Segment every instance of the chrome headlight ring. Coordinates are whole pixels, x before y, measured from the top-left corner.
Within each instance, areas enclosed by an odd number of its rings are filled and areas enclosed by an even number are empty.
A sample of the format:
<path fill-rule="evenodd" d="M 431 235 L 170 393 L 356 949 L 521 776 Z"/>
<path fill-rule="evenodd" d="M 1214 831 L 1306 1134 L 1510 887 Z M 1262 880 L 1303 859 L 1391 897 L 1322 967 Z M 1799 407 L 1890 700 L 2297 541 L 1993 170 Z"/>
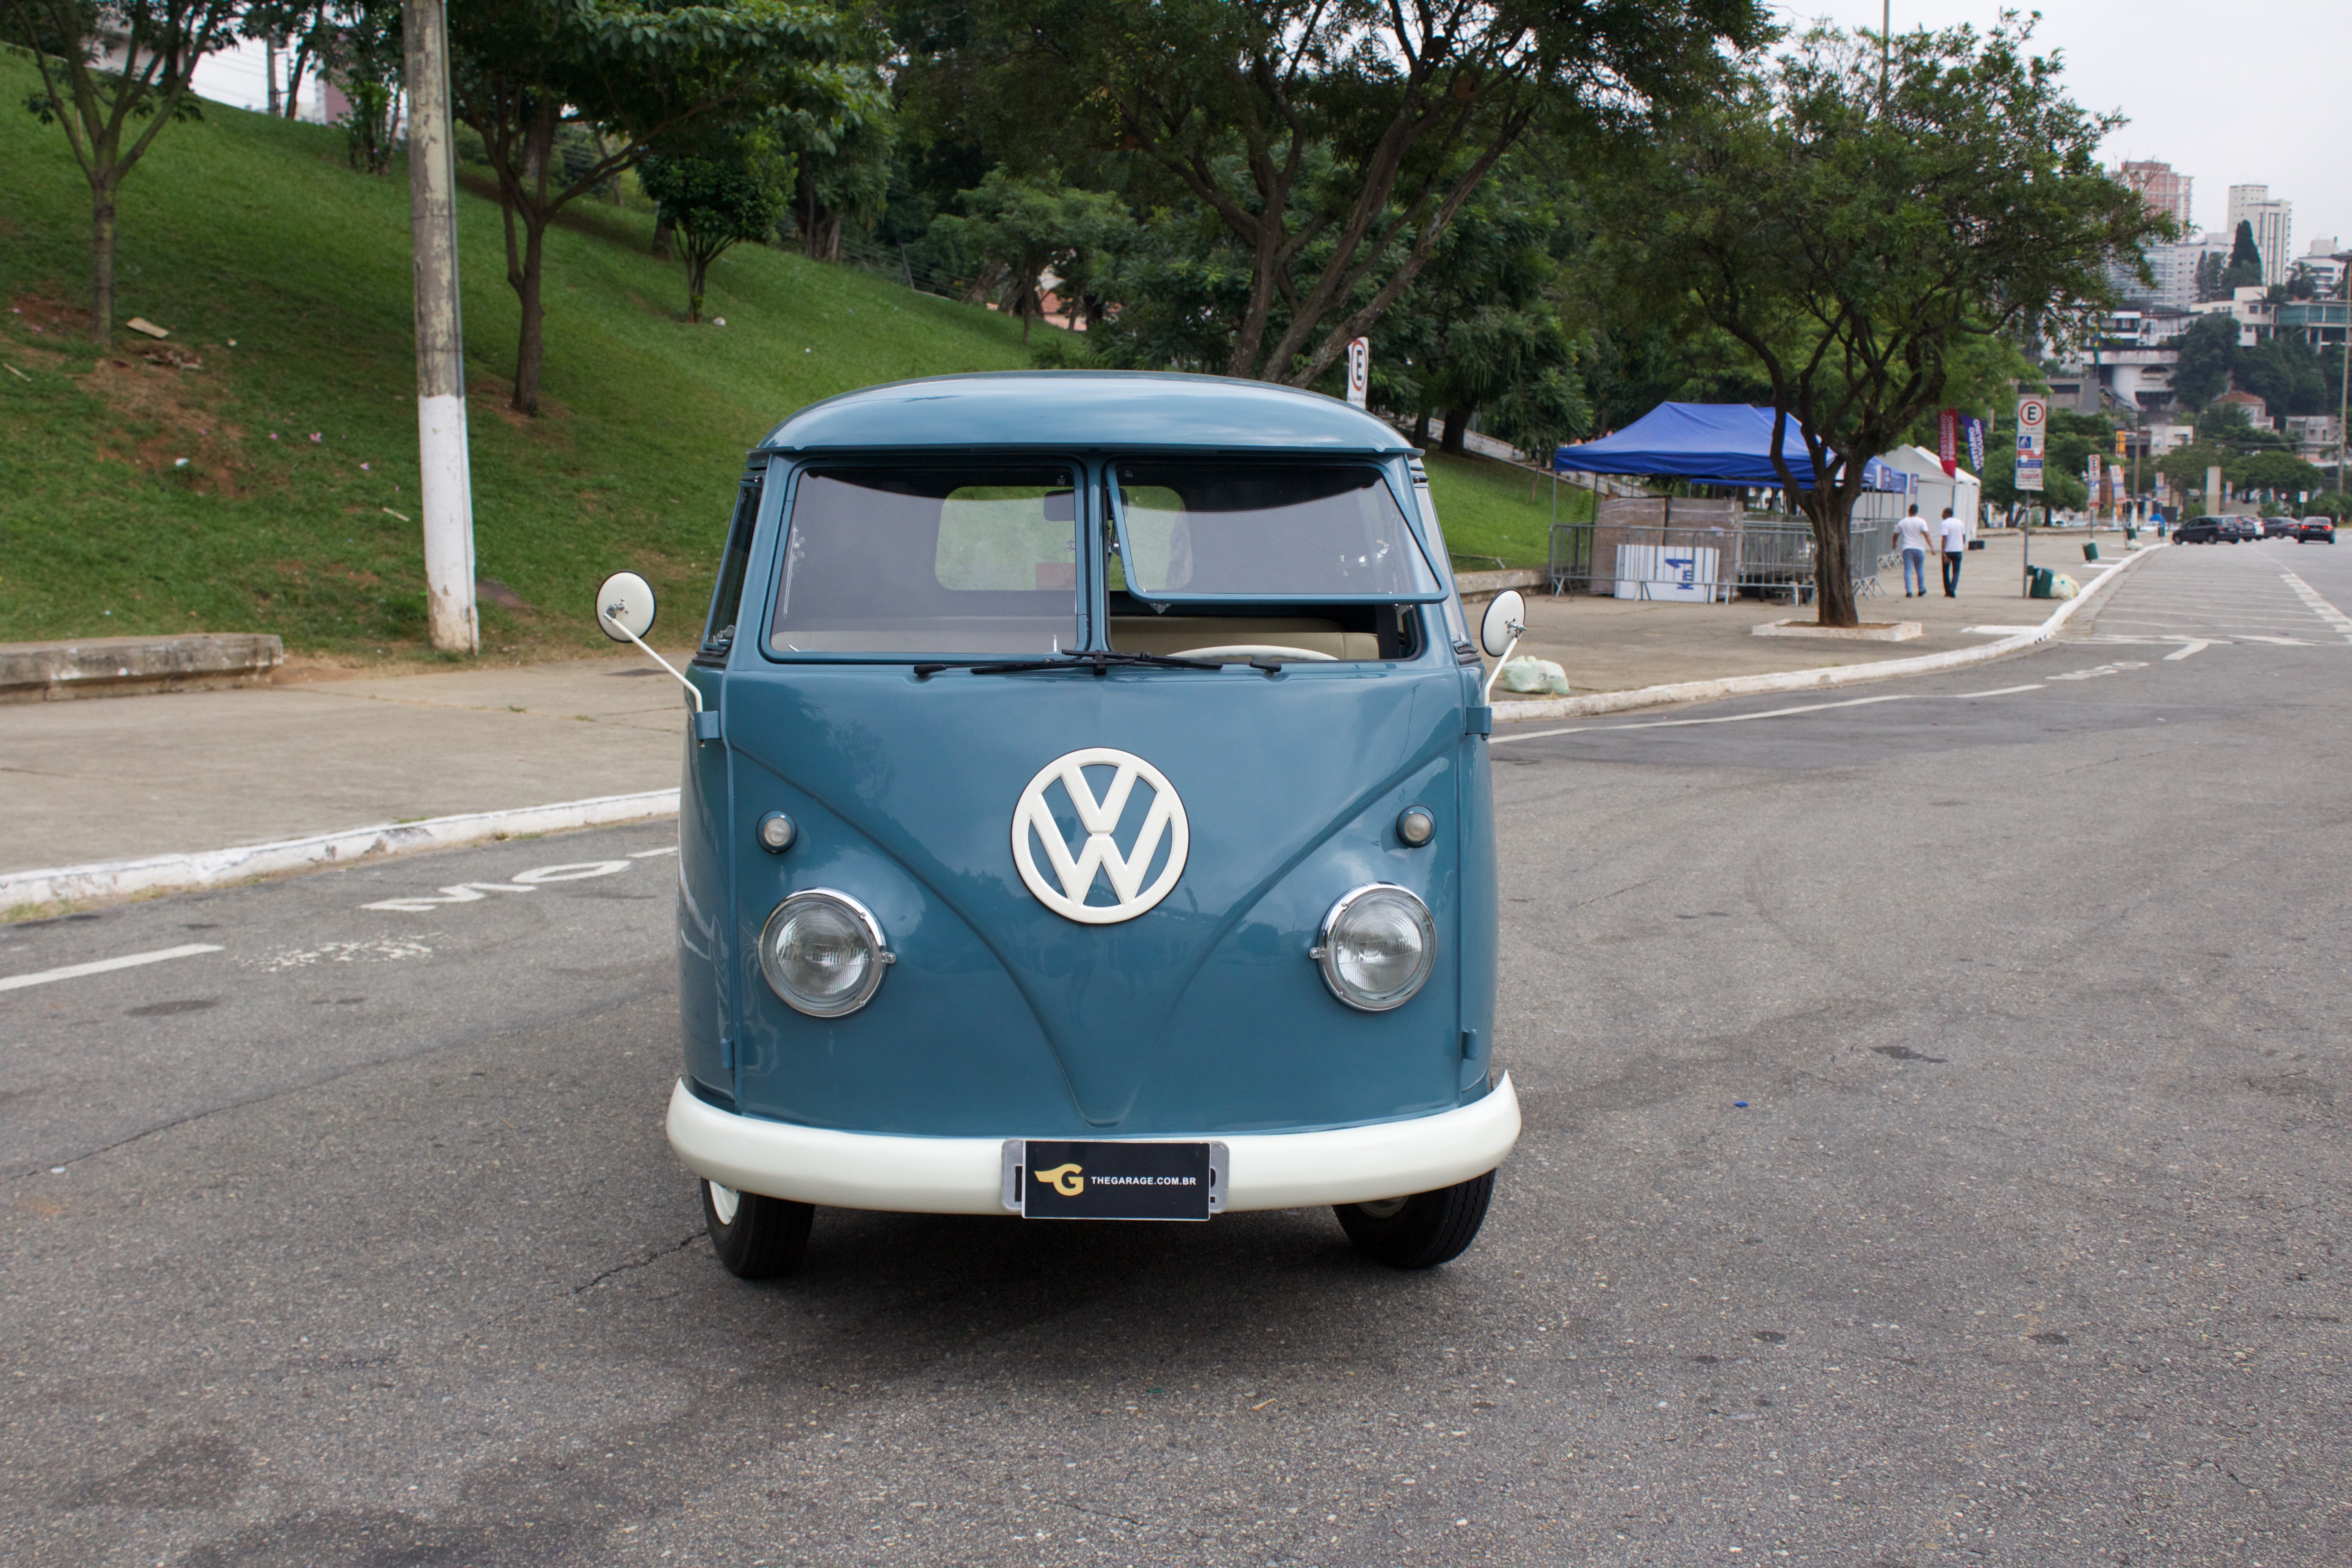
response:
<path fill-rule="evenodd" d="M 885 968 L 895 962 L 877 921 L 863 903 L 845 892 L 824 889 L 798 891 L 785 898 L 768 917 L 760 935 L 759 956 L 762 975 L 778 996 L 795 1010 L 813 1017 L 830 1018 L 849 1015 L 866 1005 L 881 984 Z"/>
<path fill-rule="evenodd" d="M 1423 900 L 1411 890 L 1394 884 L 1377 883 L 1361 886 L 1342 896 L 1323 918 L 1312 953 L 1331 993 L 1345 1005 L 1368 1012 L 1384 1012 L 1404 1005 L 1423 986 L 1433 968 L 1437 939 L 1433 919 Z"/>

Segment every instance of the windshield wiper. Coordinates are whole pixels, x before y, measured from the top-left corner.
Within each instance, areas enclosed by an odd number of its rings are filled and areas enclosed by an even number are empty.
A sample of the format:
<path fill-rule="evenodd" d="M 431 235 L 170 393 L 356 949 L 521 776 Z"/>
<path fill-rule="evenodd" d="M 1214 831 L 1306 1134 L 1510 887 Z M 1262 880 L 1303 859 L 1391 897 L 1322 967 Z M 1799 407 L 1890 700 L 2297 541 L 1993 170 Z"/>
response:
<path fill-rule="evenodd" d="M 1223 668 L 1222 662 L 1142 652 L 1109 650 L 1077 651 L 1066 650 L 1054 658 L 970 666 L 974 675 L 1014 673 L 1089 668 L 1097 677 L 1105 676 L 1112 667 L 1147 667 L 1216 670 Z"/>

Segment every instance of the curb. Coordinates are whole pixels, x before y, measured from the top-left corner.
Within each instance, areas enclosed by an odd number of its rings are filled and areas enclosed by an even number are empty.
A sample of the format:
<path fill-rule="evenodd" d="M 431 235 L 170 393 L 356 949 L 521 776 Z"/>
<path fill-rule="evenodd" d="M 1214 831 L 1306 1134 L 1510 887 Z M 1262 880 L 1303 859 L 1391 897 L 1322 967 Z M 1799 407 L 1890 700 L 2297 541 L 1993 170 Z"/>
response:
<path fill-rule="evenodd" d="M 1978 647 L 1881 661 L 1676 683 L 1586 696 L 1493 703 L 1494 721 L 1498 724 L 1544 720 L 1598 716 L 1648 707 L 1850 685 L 1967 667 L 2002 658 L 2052 641 L 2067 620 L 2137 564 L 2170 545 L 2168 542 L 2149 544 L 2126 556 L 2071 600 L 2064 602 L 2038 627 Z"/>
<path fill-rule="evenodd" d="M 0 910 L 71 901 L 79 902 L 205 889 L 264 877 L 423 850 L 457 847 L 517 837 L 674 816 L 679 808 L 679 791 L 676 788 L 507 810 L 460 815 L 401 824 L 385 824 L 257 845 L 58 868 L 0 873 Z"/>

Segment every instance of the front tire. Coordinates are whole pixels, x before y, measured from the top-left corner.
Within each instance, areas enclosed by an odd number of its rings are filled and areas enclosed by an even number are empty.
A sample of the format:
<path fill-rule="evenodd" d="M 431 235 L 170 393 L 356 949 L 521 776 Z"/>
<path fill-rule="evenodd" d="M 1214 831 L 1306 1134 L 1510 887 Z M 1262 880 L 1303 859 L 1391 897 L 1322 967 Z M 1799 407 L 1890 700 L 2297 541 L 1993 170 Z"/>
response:
<path fill-rule="evenodd" d="M 1425 1269 L 1449 1262 L 1469 1248 L 1478 1233 L 1490 1205 L 1496 1174 L 1490 1171 L 1469 1181 L 1435 1191 L 1377 1202 L 1335 1205 L 1334 1213 L 1353 1245 L 1364 1255 L 1400 1269 Z"/>
<path fill-rule="evenodd" d="M 793 1272 L 804 1255 L 814 1214 L 814 1205 L 736 1191 L 702 1179 L 698 1184 L 707 1228 L 719 1259 L 737 1278 L 757 1280 L 782 1278 Z"/>

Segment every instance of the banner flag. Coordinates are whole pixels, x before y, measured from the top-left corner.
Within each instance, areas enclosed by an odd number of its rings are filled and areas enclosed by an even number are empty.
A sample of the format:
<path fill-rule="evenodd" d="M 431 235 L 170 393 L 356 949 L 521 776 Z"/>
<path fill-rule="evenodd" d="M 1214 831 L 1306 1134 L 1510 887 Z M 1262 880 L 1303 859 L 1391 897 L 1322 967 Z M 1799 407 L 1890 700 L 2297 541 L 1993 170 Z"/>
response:
<path fill-rule="evenodd" d="M 1985 466 L 1986 435 L 1985 422 L 1974 416 L 1968 416 L 1961 421 L 1971 469 L 1981 476 Z"/>
<path fill-rule="evenodd" d="M 1937 424 L 1938 458 L 1948 479 L 1956 475 L 1957 466 L 1958 414 L 1956 409 L 1947 408 L 1938 414 Z"/>

